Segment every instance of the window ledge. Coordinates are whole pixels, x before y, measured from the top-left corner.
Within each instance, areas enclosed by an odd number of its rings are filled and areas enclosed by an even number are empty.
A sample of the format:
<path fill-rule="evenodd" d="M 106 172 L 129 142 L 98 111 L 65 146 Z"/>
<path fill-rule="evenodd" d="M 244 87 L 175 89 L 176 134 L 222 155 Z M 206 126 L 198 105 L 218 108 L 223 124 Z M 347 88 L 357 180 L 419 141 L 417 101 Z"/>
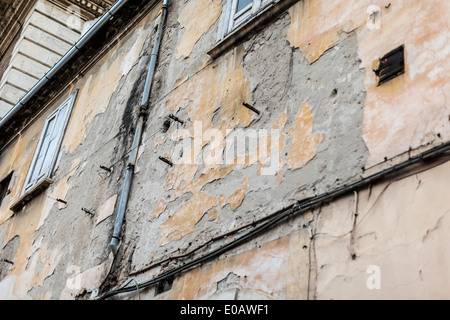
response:
<path fill-rule="evenodd" d="M 44 178 L 39 182 L 31 189 L 19 198 L 10 208 L 11 211 L 16 212 L 20 211 L 26 204 L 38 195 L 43 191 L 48 188 L 49 185 L 53 183 L 53 180 L 52 180 L 48 178 Z"/>
<path fill-rule="evenodd" d="M 213 59 L 217 58 L 248 39 L 252 35 L 256 33 L 274 19 L 284 12 L 294 4 L 301 0 L 278 0 L 271 4 L 254 16 L 252 16 L 249 20 L 226 36 L 225 38 L 217 43 L 215 47 L 210 50 L 207 54 Z"/>

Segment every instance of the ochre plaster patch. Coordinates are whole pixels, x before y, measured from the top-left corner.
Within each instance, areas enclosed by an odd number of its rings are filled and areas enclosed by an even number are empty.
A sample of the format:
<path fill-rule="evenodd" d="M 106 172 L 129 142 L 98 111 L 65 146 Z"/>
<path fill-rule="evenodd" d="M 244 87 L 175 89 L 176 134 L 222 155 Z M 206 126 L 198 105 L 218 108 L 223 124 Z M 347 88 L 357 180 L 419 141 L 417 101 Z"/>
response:
<path fill-rule="evenodd" d="M 291 145 L 287 163 L 290 169 L 298 169 L 307 164 L 317 153 L 317 148 L 321 141 L 323 141 L 324 135 L 322 134 L 313 134 L 313 121 L 314 119 L 311 113 L 311 108 L 304 102 L 297 115 L 294 126 L 290 128 L 289 133 L 291 137 L 292 144 Z"/>
<path fill-rule="evenodd" d="M 206 33 L 217 20 L 221 14 L 223 5 L 221 0 L 191 0 L 186 5 L 186 6 L 180 15 L 179 22 L 185 30 L 184 34 L 178 46 L 177 51 L 176 60 L 183 56 L 185 58 L 190 55 L 196 42 L 199 40 L 202 35 Z"/>

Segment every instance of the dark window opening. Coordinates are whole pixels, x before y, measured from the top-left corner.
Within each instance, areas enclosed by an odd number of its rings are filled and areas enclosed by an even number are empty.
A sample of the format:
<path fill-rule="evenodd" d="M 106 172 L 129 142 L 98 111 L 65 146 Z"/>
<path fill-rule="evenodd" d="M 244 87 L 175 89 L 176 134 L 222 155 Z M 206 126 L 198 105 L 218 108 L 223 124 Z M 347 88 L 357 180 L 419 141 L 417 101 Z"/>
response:
<path fill-rule="evenodd" d="M 159 295 L 172 289 L 174 280 L 174 276 L 170 277 L 161 281 L 157 284 L 155 296 Z"/>
<path fill-rule="evenodd" d="M 9 187 L 13 174 L 12 172 L 9 176 L 2 181 L 0 183 L 0 208 L 3 204 L 3 201 L 6 196 L 9 195 L 10 191 Z"/>

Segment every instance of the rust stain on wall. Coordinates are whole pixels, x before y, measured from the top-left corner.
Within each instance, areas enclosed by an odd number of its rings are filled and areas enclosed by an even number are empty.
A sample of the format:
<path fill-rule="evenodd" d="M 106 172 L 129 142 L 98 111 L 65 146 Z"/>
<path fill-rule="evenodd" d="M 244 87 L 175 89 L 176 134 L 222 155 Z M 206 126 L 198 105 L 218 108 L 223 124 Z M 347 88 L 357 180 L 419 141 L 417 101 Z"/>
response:
<path fill-rule="evenodd" d="M 219 17 L 222 11 L 222 0 L 191 0 L 186 5 L 182 12 L 178 21 L 185 30 L 185 32 L 178 46 L 177 51 L 176 59 L 183 57 L 188 57 L 191 53 L 195 44 L 200 38 L 204 34 L 212 27 Z"/>

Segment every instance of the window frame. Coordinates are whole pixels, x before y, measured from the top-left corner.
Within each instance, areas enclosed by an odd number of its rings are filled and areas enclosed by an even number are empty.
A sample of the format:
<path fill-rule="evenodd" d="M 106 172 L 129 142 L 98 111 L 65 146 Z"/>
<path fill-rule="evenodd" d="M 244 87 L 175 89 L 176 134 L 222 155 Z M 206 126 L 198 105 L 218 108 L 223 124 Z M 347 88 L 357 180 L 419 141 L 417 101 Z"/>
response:
<path fill-rule="evenodd" d="M 220 25 L 215 45 L 207 52 L 208 56 L 214 60 L 218 58 L 241 43 L 249 39 L 249 37 L 265 27 L 265 25 L 272 22 L 296 3 L 302 0 L 263 0 L 262 5 L 257 13 L 248 19 L 241 25 L 228 32 L 233 0 L 227 0 L 223 2 L 224 9 L 220 19 Z"/>
<path fill-rule="evenodd" d="M 231 33 L 251 18 L 270 4 L 276 1 L 274 0 L 253 0 L 251 4 L 248 5 L 243 9 L 236 13 L 239 0 L 228 0 L 227 16 L 225 24 L 226 26 L 223 36 L 224 37 Z"/>
<path fill-rule="evenodd" d="M 27 175 L 22 192 L 22 196 L 25 195 L 32 190 L 43 181 L 47 179 L 51 179 L 57 159 L 72 111 L 78 92 L 77 90 L 54 111 L 50 114 L 47 118 L 31 163 Z M 38 172 L 38 176 L 34 177 L 34 173 L 37 163 L 38 157 L 41 153 L 50 122 L 54 119 L 56 121 L 49 136 L 49 140 L 45 147 L 46 148 L 44 158 L 41 165 L 40 171 L 45 164 L 48 163 L 48 167 L 44 172 Z M 48 154 L 51 142 L 50 140 L 56 127 L 60 124 L 59 121 L 63 121 L 62 122 L 56 137 L 56 144 L 54 148 L 53 154 Z M 58 118 L 62 109 L 67 108 L 66 112 L 62 119 Z"/>

